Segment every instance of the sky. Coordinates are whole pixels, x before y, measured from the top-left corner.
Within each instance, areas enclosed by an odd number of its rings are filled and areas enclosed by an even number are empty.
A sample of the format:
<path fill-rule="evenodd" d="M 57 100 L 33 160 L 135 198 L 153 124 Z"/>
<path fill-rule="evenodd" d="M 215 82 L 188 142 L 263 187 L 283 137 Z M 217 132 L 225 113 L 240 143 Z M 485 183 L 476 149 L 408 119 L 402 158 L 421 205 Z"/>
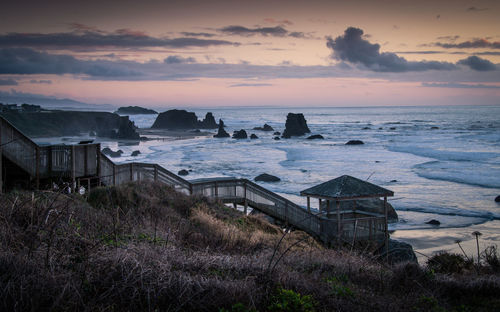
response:
<path fill-rule="evenodd" d="M 302 106 L 443 105 L 500 105 L 500 1 L 424 0 L 416 1 L 396 0 L 355 0 L 351 1 L 319 0 L 298 1 L 248 0 L 120 1 L 21 1 L 4 2 L 0 11 L 0 96 L 25 94 L 31 96 L 68 98 L 88 103 L 153 107 Z"/>

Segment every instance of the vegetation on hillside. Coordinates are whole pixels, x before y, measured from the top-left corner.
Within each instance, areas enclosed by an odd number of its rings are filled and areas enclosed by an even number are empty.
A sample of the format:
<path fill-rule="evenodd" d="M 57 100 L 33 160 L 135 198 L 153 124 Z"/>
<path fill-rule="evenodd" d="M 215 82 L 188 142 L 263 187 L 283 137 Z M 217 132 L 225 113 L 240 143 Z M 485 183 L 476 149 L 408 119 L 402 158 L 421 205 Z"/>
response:
<path fill-rule="evenodd" d="M 236 210 L 200 197 L 185 196 L 163 185 L 148 183 L 133 183 L 117 187 L 96 188 L 86 197 L 49 192 L 14 192 L 0 197 L 0 311 L 52 310 L 61 311 L 95 310 L 100 311 L 495 311 L 500 309 L 500 280 L 496 250 L 489 250 L 489 260 L 479 265 L 455 258 L 430 260 L 428 269 L 409 263 L 389 267 L 351 251 L 338 251 L 324 248 L 305 233 L 296 230 L 283 236 L 283 229 L 268 223 L 262 216 L 246 216 Z M 447 270 L 448 265 L 433 265 L 451 260 L 454 269 Z"/>

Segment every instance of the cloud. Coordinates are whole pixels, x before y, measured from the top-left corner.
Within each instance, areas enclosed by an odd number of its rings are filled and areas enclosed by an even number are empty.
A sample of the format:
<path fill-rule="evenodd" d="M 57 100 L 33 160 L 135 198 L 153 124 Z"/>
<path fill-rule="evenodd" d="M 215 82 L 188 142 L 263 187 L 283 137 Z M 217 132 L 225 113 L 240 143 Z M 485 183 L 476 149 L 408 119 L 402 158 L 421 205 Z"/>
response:
<path fill-rule="evenodd" d="M 127 29 L 120 29 L 111 33 L 107 33 L 100 31 L 91 30 L 82 32 L 54 33 L 45 34 L 39 33 L 12 33 L 0 35 L 0 47 L 31 47 L 53 49 L 67 49 L 97 47 L 141 48 L 144 47 L 157 47 L 176 48 L 201 47 L 231 45 L 239 45 L 239 43 L 231 42 L 226 40 L 204 39 L 189 37 L 167 38 L 158 38 L 149 36 L 144 32 Z"/>
<path fill-rule="evenodd" d="M 500 49 L 500 42 L 496 41 L 497 42 L 492 42 L 484 38 L 479 38 L 474 40 L 459 42 L 461 43 L 448 43 L 436 42 L 432 44 L 446 49 L 455 48 L 487 48 Z"/>
<path fill-rule="evenodd" d="M 479 8 L 472 6 L 466 9 L 467 12 L 476 12 L 485 11 L 489 9 L 487 8 Z"/>
<path fill-rule="evenodd" d="M 475 84 L 454 83 L 430 83 L 424 82 L 420 85 L 423 87 L 427 87 L 448 88 L 464 88 L 468 89 L 469 88 L 490 89 L 500 89 L 500 86 L 496 85 Z"/>
<path fill-rule="evenodd" d="M 242 83 L 238 84 L 234 84 L 229 86 L 230 87 L 259 87 L 272 86 L 272 84 L 266 83 Z"/>
<path fill-rule="evenodd" d="M 52 84 L 52 81 L 50 80 L 35 80 L 33 79 L 29 81 L 30 83 L 35 84 Z"/>
<path fill-rule="evenodd" d="M 264 22 L 272 24 L 287 25 L 292 25 L 295 24 L 291 21 L 287 19 L 279 20 L 272 18 L 266 18 L 265 17 Z"/>
<path fill-rule="evenodd" d="M 189 57 L 185 58 L 181 56 L 175 55 L 171 55 L 164 59 L 164 63 L 169 64 L 173 64 L 192 63 L 196 63 L 196 61 L 193 57 Z"/>
<path fill-rule="evenodd" d="M 478 71 L 489 71 L 496 70 L 496 65 L 491 62 L 488 60 L 479 57 L 474 55 L 464 59 L 458 61 L 457 64 L 469 66 L 472 69 Z"/>
<path fill-rule="evenodd" d="M 269 36 L 283 37 L 287 35 L 288 31 L 284 28 L 280 26 L 272 27 L 268 27 L 248 28 L 243 26 L 235 25 L 231 25 L 218 29 L 219 31 L 224 33 L 233 35 L 250 36 L 258 35 Z"/>
<path fill-rule="evenodd" d="M 415 71 L 438 70 L 452 70 L 458 68 L 453 64 L 448 62 L 428 61 L 408 61 L 404 58 L 398 56 L 394 53 L 388 52 L 380 52 L 380 45 L 371 43 L 367 40 L 363 38 L 363 30 L 349 26 L 345 31 L 343 35 L 333 39 L 327 36 L 327 45 L 332 51 L 331 57 L 338 60 L 345 61 L 355 64 L 360 64 L 373 71 L 380 72 L 402 72 Z"/>
<path fill-rule="evenodd" d="M 210 38 L 215 36 L 217 35 L 209 33 L 203 32 L 182 32 L 180 33 L 184 36 L 191 37 L 203 37 Z"/>
<path fill-rule="evenodd" d="M 10 79 L 0 79 L 0 86 L 14 86 L 18 85 L 18 82 L 16 80 L 12 79 L 8 78 Z"/>
<path fill-rule="evenodd" d="M 91 76 L 100 77 L 133 76 L 140 75 L 139 72 L 133 71 L 109 61 L 85 61 L 79 60 L 69 55 L 61 55 L 49 54 L 45 52 L 40 52 L 27 48 L 5 48 L 0 50 L 0 74 L 83 74 Z"/>
<path fill-rule="evenodd" d="M 460 38 L 460 36 L 458 35 L 450 35 L 446 36 L 442 36 L 436 38 L 439 40 L 442 40 L 453 41 L 453 42 Z"/>

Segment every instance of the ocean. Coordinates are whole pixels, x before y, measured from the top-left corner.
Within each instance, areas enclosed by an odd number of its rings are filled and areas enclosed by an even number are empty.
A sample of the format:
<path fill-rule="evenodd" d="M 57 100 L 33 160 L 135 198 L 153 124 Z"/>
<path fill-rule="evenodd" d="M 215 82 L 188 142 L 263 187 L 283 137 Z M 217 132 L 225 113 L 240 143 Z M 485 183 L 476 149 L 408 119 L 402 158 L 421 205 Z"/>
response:
<path fill-rule="evenodd" d="M 280 177 L 281 183 L 258 183 L 304 206 L 306 200 L 298 195 L 302 190 L 342 175 L 350 175 L 392 190 L 396 195 L 388 200 L 398 212 L 400 222 L 390 225 L 393 237 L 413 243 L 419 250 L 452 244 L 455 239 L 468 240 L 473 229 L 493 229 L 483 238 L 494 243 L 500 240 L 500 205 L 493 200 L 500 194 L 500 106 L 423 106 L 417 107 L 296 108 L 242 108 L 192 109 L 200 119 L 210 110 L 217 120 L 221 117 L 227 126 L 226 131 L 231 133 L 235 130 L 245 129 L 249 135 L 254 132 L 259 138 L 254 140 L 218 139 L 210 137 L 200 137 L 184 140 L 142 142 L 134 146 L 114 142 L 103 142 L 103 146 L 124 150 L 123 157 L 113 159 L 118 162 L 133 161 L 157 163 L 174 172 L 184 169 L 191 170 L 188 179 L 225 176 L 251 179 L 264 172 Z M 254 131 L 253 128 L 267 123 L 282 133 L 288 112 L 303 113 L 312 134 L 321 134 L 325 140 L 305 140 L 306 136 L 276 141 L 272 132 Z M 135 115 L 130 118 L 141 128 L 151 127 L 157 115 Z M 351 146 L 344 144 L 350 140 L 361 140 L 366 144 Z M 433 218 L 441 223 L 438 227 L 425 223 Z M 137 157 L 128 156 L 134 150 L 141 150 L 141 155 Z M 439 242 L 432 238 L 441 237 L 439 233 L 447 233 Z"/>

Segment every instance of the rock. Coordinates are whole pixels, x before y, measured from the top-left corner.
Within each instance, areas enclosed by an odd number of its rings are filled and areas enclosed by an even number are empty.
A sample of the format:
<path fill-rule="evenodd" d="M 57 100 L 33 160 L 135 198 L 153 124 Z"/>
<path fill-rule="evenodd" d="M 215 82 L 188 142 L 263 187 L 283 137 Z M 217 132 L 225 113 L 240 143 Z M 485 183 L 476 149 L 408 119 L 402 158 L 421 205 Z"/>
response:
<path fill-rule="evenodd" d="M 251 134 L 250 137 L 250 139 L 258 139 L 258 136 L 254 134 Z"/>
<path fill-rule="evenodd" d="M 287 116 L 286 124 L 285 125 L 285 129 L 282 136 L 284 138 L 289 138 L 293 136 L 301 136 L 307 133 L 311 133 L 307 125 L 307 123 L 302 113 L 297 114 L 291 113 L 290 112 Z"/>
<path fill-rule="evenodd" d="M 274 136 L 274 140 L 280 140 L 280 137 L 276 136 L 275 138 Z"/>
<path fill-rule="evenodd" d="M 356 200 L 356 210 L 360 210 L 365 211 L 371 213 L 375 213 L 383 215 L 384 213 L 383 200 L 376 198 L 370 198 L 368 199 Z M 398 222 L 398 215 L 396 211 L 392 205 L 388 201 L 387 205 L 388 215 L 388 222 L 393 223 Z M 343 210 L 351 210 L 355 207 L 353 201 L 340 201 L 340 208 Z M 322 201 L 322 208 L 326 210 L 326 201 Z M 333 209 L 335 207 L 330 207 Z"/>
<path fill-rule="evenodd" d="M 198 122 L 198 127 L 202 129 L 214 129 L 218 128 L 218 126 L 212 113 L 211 112 L 207 112 L 204 119 L 200 122 Z"/>
<path fill-rule="evenodd" d="M 390 183 L 393 183 L 398 182 L 398 181 L 394 179 L 395 180 L 391 180 Z"/>
<path fill-rule="evenodd" d="M 390 127 L 389 130 L 396 130 L 396 127 Z"/>
<path fill-rule="evenodd" d="M 257 127 L 253 128 L 253 130 L 268 131 L 274 131 L 274 130 L 270 125 L 266 124 L 265 123 L 263 127 Z"/>
<path fill-rule="evenodd" d="M 104 147 L 101 152 L 105 155 L 112 157 L 121 157 L 121 156 L 123 153 L 123 151 L 121 150 L 116 151 L 116 152 L 107 147 Z"/>
<path fill-rule="evenodd" d="M 242 129 L 238 131 L 234 131 L 232 137 L 232 138 L 237 139 L 246 139 L 248 137 L 246 131 Z"/>
<path fill-rule="evenodd" d="M 277 131 L 272 134 L 274 135 L 280 135 L 282 134 L 278 131 Z"/>
<path fill-rule="evenodd" d="M 359 140 L 351 140 L 346 143 L 344 144 L 347 145 L 363 145 L 364 143 L 363 141 Z"/>
<path fill-rule="evenodd" d="M 275 176 L 264 173 L 265 174 L 261 174 L 254 178 L 254 181 L 271 182 L 277 182 L 281 181 L 280 178 Z"/>
<path fill-rule="evenodd" d="M 388 249 L 388 253 L 389 263 L 393 264 L 403 262 L 409 262 L 418 263 L 417 258 L 412 246 L 410 244 L 403 242 L 391 239 L 389 239 Z M 381 255 L 381 259 L 385 259 L 386 248 L 385 245 L 377 252 Z"/>
<path fill-rule="evenodd" d="M 430 128 L 432 129 L 430 130 L 435 130 L 440 128 L 436 126 L 434 126 Z"/>
<path fill-rule="evenodd" d="M 212 137 L 217 138 L 223 138 L 230 137 L 229 133 L 227 133 L 224 129 L 224 123 L 221 118 L 219 121 L 218 133 Z"/>
<path fill-rule="evenodd" d="M 142 141 L 147 141 L 150 139 L 148 137 L 144 136 L 140 136 L 139 140 Z"/>
<path fill-rule="evenodd" d="M 441 224 L 440 221 L 433 219 L 427 222 L 424 222 L 427 224 L 439 226 Z"/>
<path fill-rule="evenodd" d="M 384 128 L 380 127 L 379 126 L 378 130 L 382 130 Z"/>
<path fill-rule="evenodd" d="M 115 112 L 116 114 L 125 115 L 144 114 L 157 114 L 159 113 L 153 110 L 144 108 L 137 106 L 129 106 L 127 107 L 121 107 L 116 111 Z"/>
<path fill-rule="evenodd" d="M 319 139 L 323 139 L 325 138 L 321 135 L 313 135 L 311 136 L 310 136 L 306 139 L 310 140 Z"/>
<path fill-rule="evenodd" d="M 201 133 L 201 130 L 200 129 L 196 129 L 191 131 L 193 133 Z"/>
<path fill-rule="evenodd" d="M 179 171 L 178 170 L 178 175 L 183 176 L 185 176 L 189 174 L 189 172 L 187 170 L 183 169 Z"/>
<path fill-rule="evenodd" d="M 132 152 L 131 155 L 132 156 L 134 157 L 139 155 L 140 154 L 142 153 L 138 150 L 136 150 Z"/>
<path fill-rule="evenodd" d="M 140 139 L 140 135 L 136 132 L 136 128 L 134 123 L 133 122 L 129 120 L 128 116 L 121 116 L 120 119 L 118 131 L 116 137 L 116 138 L 121 139 L 139 140 Z"/>
<path fill-rule="evenodd" d="M 363 127 L 362 130 L 369 130 L 372 128 L 368 127 Z"/>
<path fill-rule="evenodd" d="M 159 114 L 151 128 L 156 129 L 192 129 L 197 128 L 198 124 L 197 118 L 194 112 L 188 112 L 185 110 L 181 110 L 173 109 Z"/>
<path fill-rule="evenodd" d="M 495 198 L 495 202 L 500 202 L 500 195 Z"/>

